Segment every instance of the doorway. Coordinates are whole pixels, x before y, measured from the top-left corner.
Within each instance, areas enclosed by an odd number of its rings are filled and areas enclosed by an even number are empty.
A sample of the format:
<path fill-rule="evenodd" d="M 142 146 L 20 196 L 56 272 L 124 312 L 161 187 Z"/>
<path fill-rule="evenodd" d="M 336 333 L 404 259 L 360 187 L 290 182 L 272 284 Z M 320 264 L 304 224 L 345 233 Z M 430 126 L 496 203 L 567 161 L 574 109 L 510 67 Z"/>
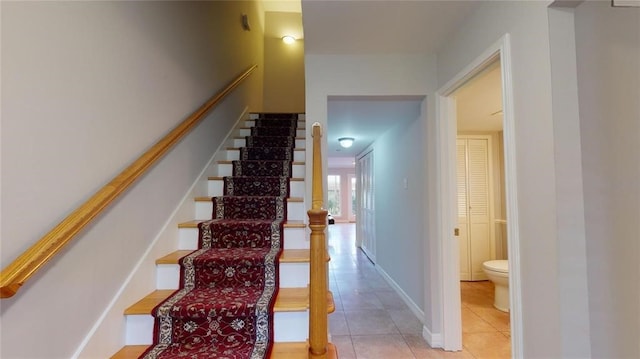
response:
<path fill-rule="evenodd" d="M 327 178 L 327 190 L 328 194 L 327 209 L 336 222 L 344 223 L 348 222 L 351 223 L 356 222 L 355 183 L 356 182 L 355 167 L 350 168 L 329 168 Z"/>
<path fill-rule="evenodd" d="M 439 171 L 438 184 L 439 190 L 438 205 L 441 214 L 437 231 L 440 242 L 439 262 L 441 267 L 442 279 L 441 305 L 442 313 L 442 345 L 445 350 L 462 350 L 462 338 L 460 284 L 460 256 L 458 240 L 458 207 L 456 181 L 456 150 L 457 124 L 455 92 L 475 76 L 485 70 L 492 64 L 499 60 L 500 66 L 503 112 L 502 122 L 504 139 L 505 202 L 507 242 L 507 250 L 509 261 L 510 317 L 511 329 L 511 352 L 514 357 L 522 357 L 521 303 L 518 228 L 518 210 L 516 192 L 515 149 L 515 137 L 513 111 L 510 46 L 508 33 L 483 53 L 438 91 L 437 100 L 438 109 L 437 128 Z"/>

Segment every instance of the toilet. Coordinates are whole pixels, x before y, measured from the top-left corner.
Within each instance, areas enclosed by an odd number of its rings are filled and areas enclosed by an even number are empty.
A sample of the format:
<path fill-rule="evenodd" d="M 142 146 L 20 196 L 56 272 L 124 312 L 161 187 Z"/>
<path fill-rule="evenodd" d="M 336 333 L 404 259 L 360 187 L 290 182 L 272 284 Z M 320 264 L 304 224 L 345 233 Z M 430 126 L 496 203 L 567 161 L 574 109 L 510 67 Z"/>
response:
<path fill-rule="evenodd" d="M 489 280 L 494 283 L 495 289 L 494 307 L 503 312 L 509 312 L 510 307 L 509 294 L 508 260 L 491 260 L 483 263 L 483 269 Z"/>

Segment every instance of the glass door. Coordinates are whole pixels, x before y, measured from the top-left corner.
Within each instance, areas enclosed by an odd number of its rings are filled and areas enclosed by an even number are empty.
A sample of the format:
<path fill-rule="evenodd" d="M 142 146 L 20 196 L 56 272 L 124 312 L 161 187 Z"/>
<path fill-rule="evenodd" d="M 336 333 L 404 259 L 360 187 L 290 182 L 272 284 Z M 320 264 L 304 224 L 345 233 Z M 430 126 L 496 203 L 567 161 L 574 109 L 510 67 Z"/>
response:
<path fill-rule="evenodd" d="M 357 179 L 355 174 L 350 174 L 349 177 L 349 214 L 348 218 L 349 222 L 356 222 L 356 217 L 357 205 L 356 198 L 357 188 L 356 190 Z"/>
<path fill-rule="evenodd" d="M 327 190 L 328 194 L 327 207 L 328 213 L 334 217 L 332 218 L 338 218 L 342 217 L 342 210 L 341 185 L 341 177 L 342 176 L 338 175 L 331 174 L 327 176 Z"/>

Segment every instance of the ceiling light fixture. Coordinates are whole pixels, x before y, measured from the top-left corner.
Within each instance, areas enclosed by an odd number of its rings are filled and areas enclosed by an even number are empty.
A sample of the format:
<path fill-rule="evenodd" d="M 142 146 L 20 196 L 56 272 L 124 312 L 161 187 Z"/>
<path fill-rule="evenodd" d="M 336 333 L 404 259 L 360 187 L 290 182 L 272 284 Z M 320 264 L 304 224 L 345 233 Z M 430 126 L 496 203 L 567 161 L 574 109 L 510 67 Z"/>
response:
<path fill-rule="evenodd" d="M 349 137 L 341 137 L 343 138 L 339 138 L 338 141 L 341 147 L 345 148 L 349 148 L 353 145 L 354 139 L 355 138 Z"/>
<path fill-rule="evenodd" d="M 293 44 L 296 40 L 296 38 L 292 36 L 288 35 L 284 36 L 283 35 L 282 39 L 285 44 Z"/>

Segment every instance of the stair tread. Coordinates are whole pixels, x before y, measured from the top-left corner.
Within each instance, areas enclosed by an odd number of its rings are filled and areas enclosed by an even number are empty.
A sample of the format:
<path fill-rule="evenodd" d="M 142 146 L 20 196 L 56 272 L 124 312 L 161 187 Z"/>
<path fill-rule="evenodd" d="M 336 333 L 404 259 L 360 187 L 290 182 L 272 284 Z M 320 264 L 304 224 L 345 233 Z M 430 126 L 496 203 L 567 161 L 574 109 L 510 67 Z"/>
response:
<path fill-rule="evenodd" d="M 128 345 L 125 346 L 115 354 L 109 358 L 114 359 L 135 359 L 139 358 L 142 354 L 149 346 L 147 345 Z"/>
<path fill-rule="evenodd" d="M 308 299 L 309 293 L 308 287 L 300 288 L 280 288 L 276 300 L 274 307 L 274 312 L 290 312 L 303 311 L 308 309 L 309 301 Z M 174 290 L 155 290 L 125 310 L 124 315 L 149 315 L 155 307 L 176 291 Z M 336 310 L 332 292 L 328 291 L 327 296 L 328 313 L 332 313 Z"/>
<path fill-rule="evenodd" d="M 176 291 L 171 289 L 169 290 L 155 290 L 125 310 L 124 315 L 137 315 L 150 314 L 153 309 L 164 300 Z"/>
<path fill-rule="evenodd" d="M 280 257 L 280 263 L 308 263 L 310 260 L 310 249 L 284 249 Z M 185 256 L 195 251 L 193 250 L 177 250 L 156 260 L 156 264 L 178 264 L 180 259 Z"/>
<path fill-rule="evenodd" d="M 308 359 L 308 342 L 276 342 L 274 344 L 271 356 L 272 359 Z M 114 355 L 110 359 L 136 359 L 150 346 L 144 345 L 130 345 L 124 347 Z M 328 348 L 327 359 L 338 359 L 336 347 L 332 343 L 328 343 Z"/>
<path fill-rule="evenodd" d="M 197 197 L 196 196 L 195 201 L 200 202 L 211 202 L 213 197 Z M 287 200 L 287 202 L 291 203 L 292 202 L 303 202 L 303 198 L 301 197 L 288 197 Z"/>
<path fill-rule="evenodd" d="M 301 220 L 287 220 L 284 224 L 285 229 L 286 228 L 306 228 L 306 224 Z M 183 222 L 178 224 L 178 228 L 196 228 L 198 227 L 198 223 L 205 221 L 203 220 L 190 220 L 192 221 Z"/>
<path fill-rule="evenodd" d="M 224 180 L 225 177 L 234 177 L 232 176 L 210 176 L 209 175 L 208 180 L 213 181 L 220 181 Z M 291 177 L 290 179 L 289 177 L 290 182 L 304 182 L 304 178 L 295 177 Z M 258 176 L 261 177 L 263 176 Z"/>
<path fill-rule="evenodd" d="M 156 259 L 156 264 L 178 264 L 180 259 L 185 256 L 195 251 L 196 250 L 177 250 L 173 252 L 160 258 Z"/>

